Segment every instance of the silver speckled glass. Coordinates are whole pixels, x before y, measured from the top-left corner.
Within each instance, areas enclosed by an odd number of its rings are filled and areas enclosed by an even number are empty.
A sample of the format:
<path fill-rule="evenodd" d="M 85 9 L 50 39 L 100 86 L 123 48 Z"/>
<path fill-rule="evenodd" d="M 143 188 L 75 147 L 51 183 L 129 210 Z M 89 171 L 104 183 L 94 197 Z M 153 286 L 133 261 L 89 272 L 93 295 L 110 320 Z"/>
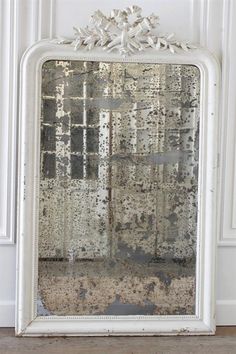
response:
<path fill-rule="evenodd" d="M 43 64 L 42 72 L 41 129 L 39 239 L 38 316 L 60 315 L 195 315 L 196 258 L 198 191 L 200 72 L 196 66 L 190 65 L 94 62 L 88 61 L 60 61 L 52 60 Z"/>

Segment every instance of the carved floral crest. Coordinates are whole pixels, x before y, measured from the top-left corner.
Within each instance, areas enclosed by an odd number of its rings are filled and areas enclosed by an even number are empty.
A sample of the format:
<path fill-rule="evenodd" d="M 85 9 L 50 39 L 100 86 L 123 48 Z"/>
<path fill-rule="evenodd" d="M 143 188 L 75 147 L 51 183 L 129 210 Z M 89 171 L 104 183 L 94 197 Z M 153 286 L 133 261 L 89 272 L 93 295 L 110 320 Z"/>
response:
<path fill-rule="evenodd" d="M 91 25 L 84 28 L 74 27 L 75 33 L 75 39 L 68 39 L 62 38 L 56 41 L 60 44 L 71 44 L 77 50 L 84 46 L 87 50 L 91 50 L 95 47 L 101 47 L 109 52 L 114 50 L 118 50 L 120 54 L 124 56 L 132 54 L 138 51 L 142 51 L 149 47 L 159 50 L 168 50 L 173 53 L 179 48 L 186 51 L 195 47 L 187 42 L 179 41 L 174 38 L 174 33 L 164 36 L 160 36 L 153 31 L 157 28 L 159 18 L 154 13 L 146 17 L 142 16 L 142 10 L 140 7 L 133 5 L 122 10 L 114 9 L 109 16 L 105 16 L 99 9 L 91 16 Z"/>

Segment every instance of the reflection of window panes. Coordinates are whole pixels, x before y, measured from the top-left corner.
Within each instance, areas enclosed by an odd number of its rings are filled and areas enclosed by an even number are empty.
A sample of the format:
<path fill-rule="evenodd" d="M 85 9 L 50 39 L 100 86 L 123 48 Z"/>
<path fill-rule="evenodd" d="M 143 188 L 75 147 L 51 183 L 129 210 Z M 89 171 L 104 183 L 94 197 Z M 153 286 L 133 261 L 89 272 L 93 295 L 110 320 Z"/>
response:
<path fill-rule="evenodd" d="M 44 65 L 43 66 L 42 71 L 44 79 L 44 82 L 42 86 L 42 94 L 45 96 L 54 96 L 58 93 L 57 92 L 58 85 L 63 85 L 65 81 L 65 73 L 61 71 L 61 65 L 55 65 L 55 61 L 51 61 Z"/>
<path fill-rule="evenodd" d="M 72 127 L 71 130 L 71 151 L 76 152 L 82 152 L 83 150 L 83 133 L 84 129 L 80 127 Z"/>
<path fill-rule="evenodd" d="M 87 124 L 90 125 L 97 124 L 99 121 L 99 111 L 97 110 L 93 110 L 95 109 L 88 108 L 86 111 Z"/>
<path fill-rule="evenodd" d="M 52 151 L 55 150 L 56 145 L 55 136 L 55 127 L 53 126 L 45 126 L 45 125 L 43 126 L 42 139 L 43 149 L 48 151 Z"/>
<path fill-rule="evenodd" d="M 87 179 L 97 179 L 98 175 L 98 157 L 96 156 L 92 156 L 88 155 L 87 158 L 86 173 L 87 171 Z"/>
<path fill-rule="evenodd" d="M 56 103 L 55 99 L 44 99 L 43 102 L 43 118 L 44 122 L 52 123 L 56 121 Z"/>
<path fill-rule="evenodd" d="M 43 65 L 41 159 L 39 242 L 39 294 L 47 311 L 54 315 L 83 315 L 110 314 L 191 315 L 195 313 L 195 263 L 197 227 L 200 76 L 197 67 L 185 65 L 87 62 L 81 61 L 51 61 Z M 50 287 L 54 278 L 54 288 Z M 58 265 L 58 254 L 61 261 Z"/>
<path fill-rule="evenodd" d="M 95 83 L 91 80 L 92 81 L 87 80 L 86 83 L 86 97 L 88 98 L 92 98 L 94 93 L 94 87 Z"/>
<path fill-rule="evenodd" d="M 83 124 L 83 111 L 84 109 L 83 104 L 83 100 L 67 99 L 65 100 L 64 101 L 64 109 L 66 112 L 70 112 L 71 119 L 71 123 L 74 124 Z"/>
<path fill-rule="evenodd" d="M 83 156 L 73 155 L 71 155 L 71 178 L 74 179 L 82 179 L 83 177 Z"/>
<path fill-rule="evenodd" d="M 50 154 L 46 152 L 46 153 L 43 154 L 43 160 L 42 164 L 43 174 L 45 178 L 55 178 L 56 171 L 56 156 L 53 152 L 53 154 Z"/>
<path fill-rule="evenodd" d="M 71 75 L 68 79 L 68 81 L 64 88 L 64 92 L 65 96 L 74 97 L 83 97 L 83 90 L 84 84 L 83 75 L 81 74 L 74 74 L 76 75 Z"/>
<path fill-rule="evenodd" d="M 99 134 L 99 129 L 97 128 L 87 128 L 87 152 L 91 152 L 95 153 L 98 152 Z"/>

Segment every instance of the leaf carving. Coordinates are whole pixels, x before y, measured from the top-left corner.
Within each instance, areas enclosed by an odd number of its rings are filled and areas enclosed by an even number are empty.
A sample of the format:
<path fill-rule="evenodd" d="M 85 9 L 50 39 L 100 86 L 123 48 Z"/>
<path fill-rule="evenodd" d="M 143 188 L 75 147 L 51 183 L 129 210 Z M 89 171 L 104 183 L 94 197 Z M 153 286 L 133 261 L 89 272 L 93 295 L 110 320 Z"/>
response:
<path fill-rule="evenodd" d="M 73 46 L 76 51 L 83 47 L 88 50 L 91 50 L 95 47 L 101 47 L 109 52 L 117 49 L 121 55 L 126 56 L 149 47 L 158 50 L 168 50 L 172 53 L 174 53 L 179 49 L 187 52 L 190 49 L 195 49 L 196 47 L 186 42 L 177 41 L 174 37 L 174 33 L 163 36 L 157 35 L 155 31 L 157 29 L 159 17 L 154 14 L 144 17 L 142 15 L 142 9 L 134 4 L 122 10 L 116 9 L 112 10 L 108 18 L 98 9 L 91 17 L 91 27 L 79 28 L 81 27 L 73 27 L 75 34 L 75 39 L 59 38 L 57 41 L 58 44 L 69 44 Z"/>

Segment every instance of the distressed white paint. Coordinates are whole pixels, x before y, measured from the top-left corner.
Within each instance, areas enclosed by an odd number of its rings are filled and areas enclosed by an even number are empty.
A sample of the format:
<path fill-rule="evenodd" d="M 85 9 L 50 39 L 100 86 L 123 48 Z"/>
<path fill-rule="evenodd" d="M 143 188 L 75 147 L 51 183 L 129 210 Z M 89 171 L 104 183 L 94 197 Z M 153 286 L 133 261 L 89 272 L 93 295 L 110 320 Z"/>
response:
<path fill-rule="evenodd" d="M 99 49 L 89 52 L 76 52 L 68 45 L 58 45 L 48 41 L 42 41 L 27 51 L 24 56 L 21 69 L 20 131 L 19 138 L 19 173 L 18 242 L 18 256 L 17 271 L 18 277 L 16 334 L 21 335 L 40 335 L 44 334 L 53 335 L 71 335 L 78 334 L 85 335 L 156 334 L 187 334 L 213 334 L 215 329 L 215 306 L 214 269 L 215 265 L 216 203 L 217 151 L 217 108 L 219 84 L 219 70 L 217 62 L 209 53 L 203 50 L 173 54 L 162 52 L 157 56 L 155 51 L 151 49 L 128 58 L 122 59 L 119 54 L 105 54 Z M 39 133 L 40 116 L 41 68 L 44 61 L 52 59 L 110 61 L 146 62 L 189 64 L 199 66 L 201 74 L 201 112 L 199 170 L 199 211 L 198 215 L 199 225 L 198 231 L 196 316 L 92 316 L 88 317 L 82 316 L 36 318 L 37 270 L 38 191 L 40 144 Z"/>

